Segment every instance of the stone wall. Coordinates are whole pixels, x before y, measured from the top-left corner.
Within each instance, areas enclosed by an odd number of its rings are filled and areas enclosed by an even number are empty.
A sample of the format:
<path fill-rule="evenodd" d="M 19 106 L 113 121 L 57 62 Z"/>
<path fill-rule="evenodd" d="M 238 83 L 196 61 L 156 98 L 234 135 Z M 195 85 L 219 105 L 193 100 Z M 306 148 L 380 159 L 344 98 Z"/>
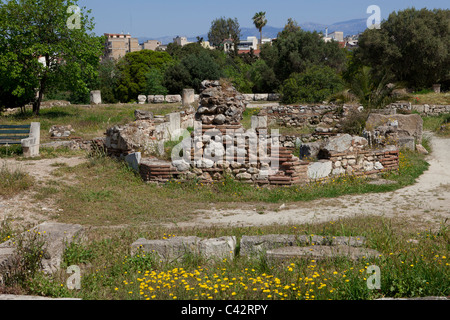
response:
<path fill-rule="evenodd" d="M 209 183 L 222 180 L 226 175 L 241 181 L 261 185 L 287 185 L 304 184 L 314 180 L 344 175 L 376 175 L 399 168 L 399 149 L 394 146 L 373 150 L 367 148 L 368 144 L 364 138 L 347 135 L 341 135 L 331 139 L 325 144 L 318 148 L 315 156 L 301 159 L 293 154 L 294 148 L 288 148 L 278 144 L 274 140 L 279 142 L 279 137 L 268 137 L 269 144 L 266 151 L 261 153 L 260 149 L 252 149 L 247 141 L 244 146 L 236 144 L 240 136 L 247 136 L 253 133 L 259 137 L 266 132 L 247 132 L 233 126 L 203 126 L 201 135 L 193 134 L 190 152 L 184 150 L 184 154 L 188 154 L 186 158 L 176 160 L 172 162 L 148 159 L 144 159 L 140 165 L 140 174 L 145 181 L 158 182 L 167 182 L 171 180 L 183 180 L 196 179 L 202 183 Z M 212 133 L 216 131 L 218 136 L 226 137 L 230 130 L 235 130 L 236 139 L 229 143 L 228 139 L 215 139 Z M 221 160 L 213 159 L 217 155 Z"/>
<path fill-rule="evenodd" d="M 150 103 L 148 104 L 157 103 L 165 103 L 163 102 L 171 103 L 175 103 L 182 102 L 182 95 L 149 95 L 147 96 L 143 95 L 138 96 L 138 100 L 141 104 Z M 248 102 L 257 101 L 280 101 L 280 95 L 276 93 L 258 93 L 256 94 L 242 94 L 244 100 Z M 194 95 L 196 102 L 201 98 L 199 94 Z"/>
<path fill-rule="evenodd" d="M 192 133 L 190 151 L 185 149 L 182 154 L 190 154 L 182 159 L 174 160 L 173 162 L 148 159 L 143 159 L 140 165 L 140 174 L 145 181 L 166 182 L 172 179 L 198 179 L 199 182 L 208 183 L 221 180 L 227 175 L 241 181 L 260 184 L 287 185 L 305 182 L 307 168 L 304 163 L 292 154 L 294 149 L 280 146 L 275 138 L 269 137 L 264 133 L 259 133 L 251 130 L 246 131 L 239 125 L 203 125 L 199 130 Z M 261 143 L 258 144 L 258 148 L 251 147 L 249 135 L 260 141 L 268 141 L 264 150 L 260 149 Z M 229 140 L 232 131 L 234 136 Z"/>
<path fill-rule="evenodd" d="M 407 113 L 415 111 L 416 112 L 423 116 L 436 116 L 441 114 L 450 113 L 450 105 L 430 105 L 426 104 L 422 105 L 414 105 L 410 103 L 392 103 L 385 108 L 393 110 L 397 112 L 405 112 Z"/>
<path fill-rule="evenodd" d="M 263 116 L 267 116 L 269 125 L 275 125 L 283 127 L 298 127 L 309 126 L 317 128 L 317 132 L 325 133 L 336 132 L 340 125 L 339 122 L 349 114 L 349 112 L 358 108 L 357 106 L 343 105 L 345 106 L 329 105 L 312 105 L 304 106 L 301 105 L 297 106 L 274 106 L 261 110 L 260 115 Z"/>

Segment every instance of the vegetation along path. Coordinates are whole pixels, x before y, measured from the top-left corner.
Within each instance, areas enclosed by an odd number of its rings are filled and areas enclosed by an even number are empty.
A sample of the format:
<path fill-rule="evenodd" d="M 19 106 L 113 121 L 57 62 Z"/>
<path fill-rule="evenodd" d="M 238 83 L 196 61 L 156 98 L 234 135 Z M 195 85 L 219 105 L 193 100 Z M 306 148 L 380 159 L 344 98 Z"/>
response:
<path fill-rule="evenodd" d="M 428 227 L 438 225 L 450 217 L 450 140 L 433 136 L 431 140 L 433 151 L 427 160 L 430 165 L 429 169 L 417 180 L 416 184 L 391 192 L 344 196 L 331 199 L 321 199 L 309 202 L 301 202 L 283 205 L 277 210 L 262 212 L 250 207 L 246 209 L 227 210 L 202 210 L 196 218 L 192 221 L 177 224 L 181 227 L 221 226 L 260 226 L 276 224 L 300 224 L 317 223 L 336 220 L 341 218 L 365 215 L 375 215 L 389 217 L 400 217 Z"/>

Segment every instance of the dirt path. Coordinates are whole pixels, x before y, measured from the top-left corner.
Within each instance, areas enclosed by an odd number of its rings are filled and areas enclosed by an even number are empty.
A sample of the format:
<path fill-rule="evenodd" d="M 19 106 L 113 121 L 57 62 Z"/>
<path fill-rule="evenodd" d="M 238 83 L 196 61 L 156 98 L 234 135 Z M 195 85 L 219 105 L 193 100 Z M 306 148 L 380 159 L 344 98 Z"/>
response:
<path fill-rule="evenodd" d="M 24 192 L 19 195 L 9 199 L 4 199 L 0 198 L 0 222 L 7 217 L 14 219 L 14 224 L 19 224 L 24 225 L 41 223 L 41 222 L 54 220 L 60 209 L 55 207 L 51 200 L 37 201 L 33 196 L 33 192 Z M 58 180 L 58 177 L 52 176 L 52 172 L 60 166 L 65 166 L 72 167 L 82 163 L 87 160 L 82 157 L 75 157 L 69 158 L 61 157 L 51 159 L 18 161 L 14 159 L 0 159 L 0 166 L 6 165 L 11 170 L 19 169 L 27 173 L 35 178 L 36 184 L 35 189 L 39 189 L 40 186 L 45 186 L 48 181 L 53 180 Z M 67 183 L 66 179 L 63 183 Z"/>
<path fill-rule="evenodd" d="M 228 226 L 260 226 L 276 224 L 294 224 L 317 223 L 336 220 L 346 217 L 376 215 L 388 217 L 400 217 L 415 223 L 421 223 L 427 227 L 436 226 L 450 216 L 450 139 L 444 139 L 432 137 L 433 154 L 426 159 L 430 164 L 429 170 L 422 175 L 415 184 L 393 192 L 372 194 L 344 196 L 332 199 L 321 199 L 316 201 L 288 204 L 282 209 L 276 211 L 269 211 L 262 214 L 257 212 L 255 207 L 246 209 L 234 210 L 216 210 L 201 211 L 194 221 L 176 224 L 181 227 Z"/>

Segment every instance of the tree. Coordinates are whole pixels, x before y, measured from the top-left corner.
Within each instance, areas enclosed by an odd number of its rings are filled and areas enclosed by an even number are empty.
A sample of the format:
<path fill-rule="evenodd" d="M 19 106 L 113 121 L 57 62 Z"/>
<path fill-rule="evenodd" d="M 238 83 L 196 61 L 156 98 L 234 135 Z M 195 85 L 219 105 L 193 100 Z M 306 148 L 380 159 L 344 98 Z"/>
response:
<path fill-rule="evenodd" d="M 390 103 L 394 102 L 395 98 L 391 95 L 396 86 L 389 84 L 390 77 L 386 74 L 379 80 L 373 77 L 371 67 L 363 66 L 355 75 L 350 84 L 350 92 L 358 98 L 360 104 L 364 106 L 367 109 L 383 108 Z"/>
<path fill-rule="evenodd" d="M 43 95 L 50 87 L 55 86 L 68 89 L 77 94 L 89 94 L 89 84 L 93 84 L 97 76 L 97 68 L 103 47 L 100 39 L 90 32 L 94 29 L 93 19 L 89 18 L 90 11 L 77 6 L 77 0 L 9 0 L 0 4 L 0 71 L 7 71 L 1 74 L 4 82 L 8 83 L 8 87 L 11 91 L 10 98 L 18 98 L 14 104 L 28 102 L 33 102 L 33 113 L 38 116 Z"/>
<path fill-rule="evenodd" d="M 169 65 L 165 71 L 164 76 L 163 86 L 172 94 L 177 94 L 181 93 L 183 89 L 188 88 L 191 82 L 191 77 L 188 70 L 186 68 L 181 62 L 177 62 Z"/>
<path fill-rule="evenodd" d="M 212 21 L 210 29 L 208 33 L 208 37 L 210 44 L 216 47 L 223 49 L 222 45 L 224 40 L 232 38 L 234 45 L 235 51 L 237 51 L 237 46 L 240 40 L 241 34 L 240 26 L 236 17 L 234 19 L 222 17 Z"/>
<path fill-rule="evenodd" d="M 102 100 L 106 103 L 116 103 L 117 99 L 115 95 L 115 90 L 119 81 L 120 77 L 120 72 L 118 69 L 117 64 L 115 60 L 105 59 L 100 63 L 99 68 L 99 72 L 97 89 L 101 91 L 102 96 Z"/>
<path fill-rule="evenodd" d="M 120 73 L 120 77 L 118 82 L 117 97 L 121 102 L 128 102 L 137 99 L 140 94 L 145 94 L 148 83 L 148 73 L 153 69 L 159 70 L 163 73 L 165 69 L 173 60 L 169 54 L 165 52 L 159 52 L 148 50 L 142 50 L 135 52 L 127 53 L 118 63 L 118 69 Z"/>
<path fill-rule="evenodd" d="M 267 20 L 265 14 L 266 16 L 266 12 L 257 12 L 252 19 L 255 26 L 259 31 L 260 33 L 260 45 L 262 45 L 262 30 L 266 25 L 268 21 Z"/>
<path fill-rule="evenodd" d="M 300 30 L 289 32 L 284 32 L 272 46 L 262 46 L 261 58 L 265 60 L 268 66 L 272 68 L 277 76 L 278 80 L 282 82 L 288 78 L 293 73 L 303 73 L 308 68 L 315 65 L 328 66 L 341 73 L 346 67 L 346 56 L 345 49 L 339 48 L 338 42 L 325 42 L 317 32 L 309 32 Z"/>
<path fill-rule="evenodd" d="M 163 83 L 164 79 L 164 74 L 158 69 L 152 68 L 146 75 L 146 80 L 147 80 L 146 84 L 145 93 L 147 95 L 164 95 L 168 94 L 168 90 L 164 87 Z"/>
<path fill-rule="evenodd" d="M 278 34 L 278 37 L 282 37 L 285 36 L 290 33 L 294 33 L 301 30 L 301 28 L 296 21 L 291 18 L 289 18 L 286 25 L 285 25 L 283 30 Z"/>
<path fill-rule="evenodd" d="M 296 103 L 300 102 L 309 103 L 316 103 L 324 101 L 333 94 L 342 90 L 343 88 L 343 82 L 334 70 L 327 66 L 312 66 L 302 73 L 294 73 L 286 80 L 284 82 L 281 88 L 282 101 L 285 103 Z"/>
<path fill-rule="evenodd" d="M 260 59 L 253 63 L 249 71 L 250 80 L 252 81 L 253 85 L 252 92 L 257 93 L 264 93 L 275 92 L 279 85 L 278 79 L 277 79 L 273 70 L 267 65 L 265 61 Z"/>
<path fill-rule="evenodd" d="M 201 88 L 201 82 L 205 80 L 217 80 L 221 78 L 223 74 L 222 70 L 211 55 L 206 52 L 202 52 L 199 54 L 191 54 L 185 57 L 178 63 L 173 64 L 167 68 L 166 72 L 165 72 L 163 85 L 173 94 L 180 94 L 184 88 L 194 88 L 198 93 Z"/>
<path fill-rule="evenodd" d="M 381 23 L 381 29 L 366 30 L 359 39 L 359 47 L 354 54 L 360 61 L 362 65 L 370 66 L 374 72 L 374 76 L 379 80 L 387 73 L 393 76 L 395 81 L 404 82 L 414 89 L 430 88 L 435 83 L 440 83 L 447 87 L 450 87 L 450 10 L 437 9 L 431 10 L 410 8 L 405 10 L 391 13 L 387 19 Z"/>

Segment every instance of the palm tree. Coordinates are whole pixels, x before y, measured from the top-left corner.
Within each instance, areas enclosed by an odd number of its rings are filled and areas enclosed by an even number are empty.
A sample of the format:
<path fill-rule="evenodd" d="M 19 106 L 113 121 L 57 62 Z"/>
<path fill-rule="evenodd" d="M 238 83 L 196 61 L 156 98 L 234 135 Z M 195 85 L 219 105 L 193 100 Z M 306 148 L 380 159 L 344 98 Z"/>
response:
<path fill-rule="evenodd" d="M 267 22 L 268 22 L 265 16 L 266 14 L 266 12 L 259 12 L 255 14 L 253 18 L 253 22 L 256 28 L 259 30 L 260 34 L 260 47 L 262 44 L 262 28 L 266 26 Z"/>
<path fill-rule="evenodd" d="M 395 101 L 397 99 L 391 94 L 398 87 L 389 83 L 390 78 L 386 73 L 381 79 L 377 79 L 372 76 L 372 72 L 371 67 L 363 66 L 361 70 L 355 75 L 353 80 L 350 84 L 350 93 L 354 94 L 358 99 L 361 105 L 368 109 L 384 108 L 387 105 Z"/>

